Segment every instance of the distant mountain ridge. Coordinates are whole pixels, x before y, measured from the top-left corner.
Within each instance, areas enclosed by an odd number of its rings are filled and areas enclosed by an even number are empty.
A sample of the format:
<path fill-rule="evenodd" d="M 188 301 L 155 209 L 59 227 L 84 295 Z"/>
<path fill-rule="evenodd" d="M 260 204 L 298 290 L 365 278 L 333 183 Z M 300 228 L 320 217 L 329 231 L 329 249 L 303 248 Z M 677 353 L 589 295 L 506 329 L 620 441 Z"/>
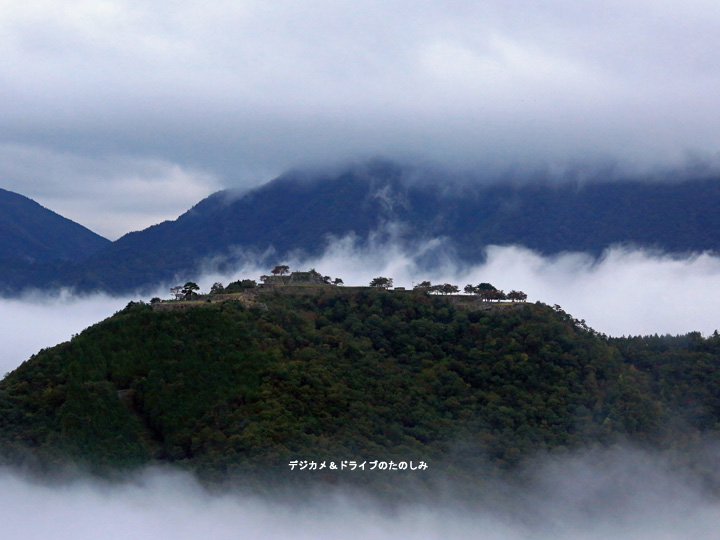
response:
<path fill-rule="evenodd" d="M 184 278 L 196 278 L 210 259 L 219 271 L 230 270 L 238 261 L 249 260 L 269 265 L 281 262 L 290 254 L 321 255 L 334 239 L 350 235 L 360 244 L 391 238 L 409 251 L 430 239 L 441 238 L 437 253 L 423 252 L 420 266 L 433 264 L 450 253 L 466 262 L 482 262 L 487 245 L 520 245 L 546 255 L 572 250 L 599 255 L 608 247 L 619 244 L 650 248 L 673 254 L 720 251 L 720 179 L 712 178 L 671 183 L 631 181 L 595 182 L 586 184 L 537 182 L 521 184 L 464 182 L 452 175 L 427 173 L 421 180 L 411 180 L 418 172 L 389 162 L 375 161 L 333 172 L 291 172 L 244 194 L 223 190 L 203 200 L 177 219 L 126 235 L 96 252 L 80 264 L 30 265 L 25 278 L 0 265 L 0 287 L 17 289 L 51 283 L 86 290 L 100 289 L 112 292 L 126 292 Z"/>
<path fill-rule="evenodd" d="M 43 207 L 35 201 L 24 196 L 4 189 L 0 189 L 0 259 L 17 259 L 27 261 L 65 261 L 82 259 L 108 245 L 110 241 L 82 226 Z"/>

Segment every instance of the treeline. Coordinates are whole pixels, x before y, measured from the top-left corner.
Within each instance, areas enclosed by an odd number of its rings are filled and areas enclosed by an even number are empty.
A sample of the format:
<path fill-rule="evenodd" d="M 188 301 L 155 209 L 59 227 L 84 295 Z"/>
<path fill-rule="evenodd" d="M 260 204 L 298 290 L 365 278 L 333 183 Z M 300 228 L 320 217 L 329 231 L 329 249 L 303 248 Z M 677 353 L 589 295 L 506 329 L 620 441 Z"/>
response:
<path fill-rule="evenodd" d="M 467 294 L 473 294 L 477 295 L 485 301 L 489 302 L 496 301 L 496 302 L 508 300 L 515 302 L 525 302 L 527 299 L 527 294 L 521 291 L 512 290 L 508 293 L 498 289 L 489 283 L 484 282 L 475 286 L 471 284 L 466 285 L 463 290 Z M 414 286 L 414 290 L 425 292 L 432 294 L 440 294 L 444 295 L 451 294 L 457 294 L 460 290 L 458 286 L 449 283 L 432 285 L 430 281 L 424 281 L 419 284 Z"/>
<path fill-rule="evenodd" d="M 329 276 L 325 276 L 313 269 L 308 271 L 291 274 L 289 265 L 277 265 L 271 272 L 272 276 L 264 275 L 260 276 L 260 280 L 264 285 L 275 284 L 285 284 L 293 282 L 289 279 L 300 273 L 301 278 L 295 280 L 295 284 L 300 281 L 308 283 L 339 286 L 344 285 L 344 281 L 340 278 L 333 279 Z M 470 284 L 466 285 L 463 290 L 465 294 L 478 295 L 485 302 L 499 301 L 526 302 L 527 294 L 521 291 L 512 290 L 508 293 L 498 289 L 491 284 L 485 282 L 474 286 Z M 209 295 L 238 293 L 246 290 L 260 287 L 255 280 L 247 279 L 241 279 L 231 283 L 226 287 L 220 282 L 213 283 Z M 434 285 L 429 281 L 423 281 L 413 287 L 414 291 L 430 294 L 438 294 L 443 295 L 456 294 L 460 292 L 459 286 L 448 283 Z M 177 299 L 190 299 L 198 295 L 199 287 L 195 282 L 188 282 L 184 285 L 179 285 L 170 289 L 172 295 Z M 393 278 L 379 276 L 372 279 L 369 283 L 369 287 L 389 290 L 395 285 Z M 277 281 L 282 277 L 290 274 L 286 281 Z M 161 301 L 158 297 L 152 301 Z"/>

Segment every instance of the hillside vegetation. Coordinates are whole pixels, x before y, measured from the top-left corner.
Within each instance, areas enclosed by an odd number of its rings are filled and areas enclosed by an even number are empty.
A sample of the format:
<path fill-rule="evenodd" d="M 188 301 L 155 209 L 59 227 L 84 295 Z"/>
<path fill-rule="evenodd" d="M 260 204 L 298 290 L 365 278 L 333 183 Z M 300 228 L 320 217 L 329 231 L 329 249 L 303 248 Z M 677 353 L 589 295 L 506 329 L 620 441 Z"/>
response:
<path fill-rule="evenodd" d="M 0 450 L 6 461 L 35 467 L 78 462 L 98 472 L 154 462 L 173 462 L 210 480 L 266 474 L 285 479 L 290 460 L 413 460 L 455 476 L 471 465 L 509 471 L 535 454 L 598 444 L 606 445 L 625 438 L 658 448 L 678 447 L 704 433 L 716 433 L 720 416 L 719 337 L 605 339 L 557 308 L 527 304 L 480 311 L 459 308 L 441 297 L 378 290 L 348 291 L 331 287 L 315 295 L 261 294 L 252 308 L 232 299 L 174 311 L 135 303 L 63 344 L 39 352 L 0 382 Z M 312 477 L 319 480 L 371 482 L 372 475 L 342 475 L 323 470 Z"/>

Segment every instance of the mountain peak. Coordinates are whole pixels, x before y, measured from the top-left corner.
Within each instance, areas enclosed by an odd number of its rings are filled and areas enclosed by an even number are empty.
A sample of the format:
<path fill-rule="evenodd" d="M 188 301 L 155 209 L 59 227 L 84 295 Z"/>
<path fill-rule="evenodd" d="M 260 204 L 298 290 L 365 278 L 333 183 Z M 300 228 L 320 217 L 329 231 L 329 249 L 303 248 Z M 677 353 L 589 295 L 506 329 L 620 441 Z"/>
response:
<path fill-rule="evenodd" d="M 86 228 L 42 206 L 28 197 L 0 188 L 0 259 L 15 259 L 23 261 L 66 261 L 84 259 L 111 242 Z"/>

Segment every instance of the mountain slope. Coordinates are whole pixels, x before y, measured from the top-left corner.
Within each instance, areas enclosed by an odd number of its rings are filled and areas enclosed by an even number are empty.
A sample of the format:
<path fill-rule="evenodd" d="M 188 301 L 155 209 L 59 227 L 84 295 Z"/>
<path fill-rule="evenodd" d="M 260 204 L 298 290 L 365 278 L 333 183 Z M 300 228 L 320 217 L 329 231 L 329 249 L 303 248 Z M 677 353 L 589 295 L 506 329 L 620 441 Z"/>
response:
<path fill-rule="evenodd" d="M 238 198 L 231 192 L 218 192 L 199 203 L 176 220 L 165 222 L 142 231 L 128 234 L 88 260 L 73 279 L 77 282 L 92 283 L 99 279 L 112 290 L 128 290 L 188 276 L 195 277 L 204 259 L 216 257 L 230 265 L 235 261 L 250 258 L 258 261 L 266 251 L 274 261 L 296 249 L 309 255 L 321 253 L 327 245 L 329 235 L 341 236 L 353 232 L 364 238 L 381 223 L 382 204 L 372 198 L 374 183 L 355 174 L 347 174 L 313 183 L 308 183 L 292 175 L 279 178 Z M 387 182 L 389 178 L 384 172 L 379 174 L 380 181 Z"/>
<path fill-rule="evenodd" d="M 619 244 L 650 248 L 672 253 L 720 251 L 720 179 L 703 179 L 671 183 L 630 181 L 623 182 L 494 184 L 464 182 L 452 175 L 427 173 L 418 180 L 417 170 L 377 161 L 331 173 L 288 173 L 248 193 L 219 192 L 205 199 L 178 218 L 120 238 L 81 263 L 51 269 L 33 267 L 38 275 L 19 276 L 0 267 L 0 284 L 15 279 L 14 286 L 41 286 L 51 281 L 56 285 L 70 285 L 82 290 L 102 289 L 118 293 L 179 280 L 196 278 L 208 262 L 221 272 L 244 260 L 272 266 L 290 255 L 320 255 L 334 239 L 351 234 L 359 245 L 391 239 L 411 253 L 422 253 L 419 266 L 427 266 L 447 258 L 448 251 L 466 262 L 482 262 L 487 245 L 522 245 L 546 255 L 575 250 L 599 255 L 608 247 Z M 417 249 L 431 238 L 442 238 L 435 252 Z"/>
<path fill-rule="evenodd" d="M 107 245 L 111 242 L 82 226 L 47 209 L 27 197 L 0 188 L 0 259 L 23 261 L 66 261 L 83 259 Z"/>

